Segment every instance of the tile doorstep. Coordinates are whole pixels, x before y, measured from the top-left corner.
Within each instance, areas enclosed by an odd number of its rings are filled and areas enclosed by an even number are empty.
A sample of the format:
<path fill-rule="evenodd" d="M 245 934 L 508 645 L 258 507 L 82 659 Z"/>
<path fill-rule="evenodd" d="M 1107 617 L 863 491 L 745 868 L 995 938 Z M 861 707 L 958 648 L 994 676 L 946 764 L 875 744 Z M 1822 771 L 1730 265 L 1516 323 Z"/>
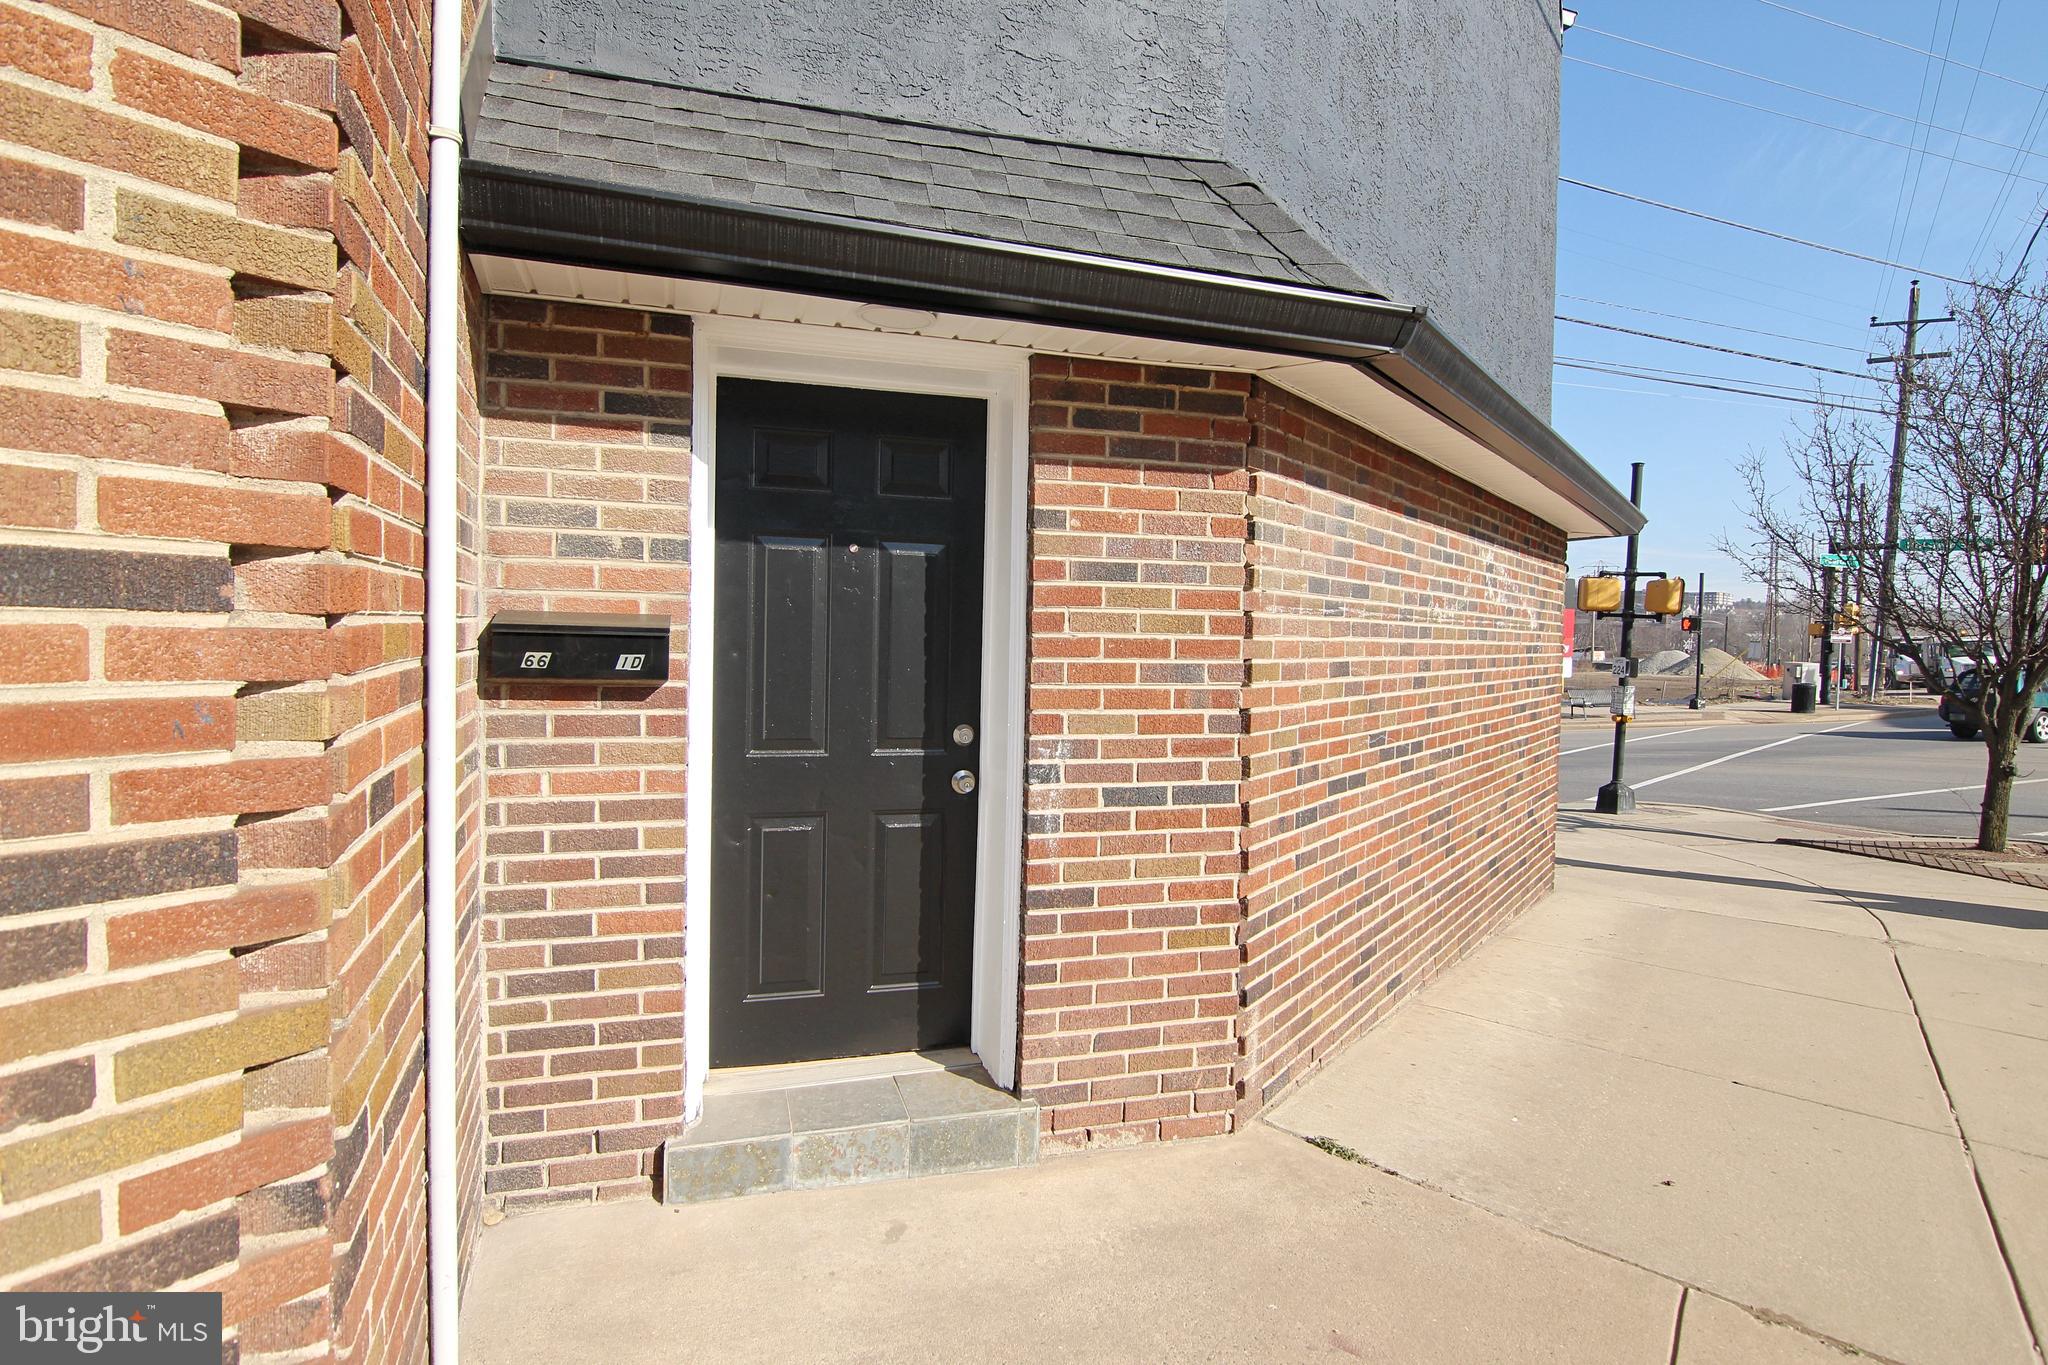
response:
<path fill-rule="evenodd" d="M 664 1201 L 673 1204 L 700 1202 L 785 1189 L 815 1188 L 1036 1163 L 1038 1140 L 1038 1106 L 995 1089 L 979 1067 L 958 1071 L 937 1069 L 858 1080 L 795 1085 L 783 1090 L 710 1096 L 701 1122 L 664 1146 Z"/>

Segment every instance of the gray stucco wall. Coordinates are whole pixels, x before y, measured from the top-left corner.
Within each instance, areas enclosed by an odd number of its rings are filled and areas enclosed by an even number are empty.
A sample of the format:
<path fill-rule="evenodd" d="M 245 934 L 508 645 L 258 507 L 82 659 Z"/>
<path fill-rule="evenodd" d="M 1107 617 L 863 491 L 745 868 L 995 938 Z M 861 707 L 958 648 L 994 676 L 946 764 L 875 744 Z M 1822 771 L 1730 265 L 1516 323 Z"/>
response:
<path fill-rule="evenodd" d="M 1537 414 L 1549 413 L 1560 60 L 1554 0 L 494 0 L 497 50 L 505 56 L 908 119 L 1235 162 L 1394 299 L 1427 305 L 1440 325 Z"/>

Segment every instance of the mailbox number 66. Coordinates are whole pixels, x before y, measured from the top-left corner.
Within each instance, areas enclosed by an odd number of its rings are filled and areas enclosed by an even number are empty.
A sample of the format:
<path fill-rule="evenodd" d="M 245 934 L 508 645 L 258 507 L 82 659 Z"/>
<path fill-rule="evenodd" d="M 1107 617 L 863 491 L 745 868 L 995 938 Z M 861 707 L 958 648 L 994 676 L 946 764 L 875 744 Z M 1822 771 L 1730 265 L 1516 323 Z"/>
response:
<path fill-rule="evenodd" d="M 551 665 L 552 651 L 531 651 L 523 654 L 521 662 L 522 669 L 545 670 Z"/>

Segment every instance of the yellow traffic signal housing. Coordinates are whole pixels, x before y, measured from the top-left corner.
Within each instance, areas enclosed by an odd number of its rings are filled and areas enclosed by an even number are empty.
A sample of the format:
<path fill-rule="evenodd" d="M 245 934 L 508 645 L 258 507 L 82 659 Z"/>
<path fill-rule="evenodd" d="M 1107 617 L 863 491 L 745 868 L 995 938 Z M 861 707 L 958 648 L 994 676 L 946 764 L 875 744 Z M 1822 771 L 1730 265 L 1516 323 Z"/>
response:
<path fill-rule="evenodd" d="M 1678 613 L 1684 608 L 1686 582 L 1680 577 L 1650 581 L 1644 588 L 1644 609 L 1647 613 L 1660 616 Z"/>
<path fill-rule="evenodd" d="M 1598 613 L 1620 611 L 1622 606 L 1622 584 L 1620 578 L 1606 577 L 1581 578 L 1578 585 L 1577 610 Z"/>
<path fill-rule="evenodd" d="M 1841 629 L 1854 630 L 1860 627 L 1861 608 L 1859 603 L 1850 602 L 1844 604 L 1837 618 L 1837 624 Z"/>
<path fill-rule="evenodd" d="M 1810 637 L 1818 638 L 1827 633 L 1826 625 L 1819 621 L 1809 622 L 1808 632 Z"/>

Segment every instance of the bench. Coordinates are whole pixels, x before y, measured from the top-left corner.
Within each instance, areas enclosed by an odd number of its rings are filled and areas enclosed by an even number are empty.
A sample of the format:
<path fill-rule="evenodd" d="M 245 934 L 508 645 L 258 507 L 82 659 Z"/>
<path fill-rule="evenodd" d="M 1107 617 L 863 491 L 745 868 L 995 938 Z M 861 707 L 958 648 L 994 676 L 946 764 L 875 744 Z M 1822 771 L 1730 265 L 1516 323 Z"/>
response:
<path fill-rule="evenodd" d="M 1565 712 L 1569 718 L 1580 718 L 1586 716 L 1594 705 L 1594 698 L 1590 693 L 1579 691 L 1567 691 L 1564 695 Z"/>

